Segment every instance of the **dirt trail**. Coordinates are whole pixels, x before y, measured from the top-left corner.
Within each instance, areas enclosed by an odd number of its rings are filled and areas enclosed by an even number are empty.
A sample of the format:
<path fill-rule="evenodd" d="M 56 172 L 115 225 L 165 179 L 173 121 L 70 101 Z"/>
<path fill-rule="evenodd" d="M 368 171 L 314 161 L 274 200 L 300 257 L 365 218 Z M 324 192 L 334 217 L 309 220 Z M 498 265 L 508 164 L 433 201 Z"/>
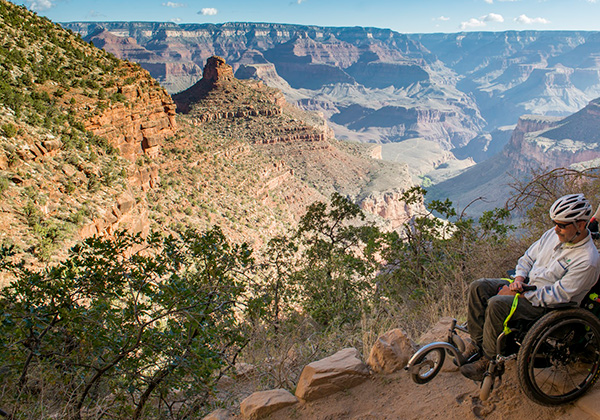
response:
<path fill-rule="evenodd" d="M 302 419 L 327 420 L 347 419 L 356 420 L 426 420 L 433 419 L 456 420 L 484 419 L 489 420 L 555 420 L 587 420 L 592 418 L 572 404 L 553 408 L 541 406 L 528 399 L 520 389 L 516 375 L 516 361 L 509 361 L 506 365 L 506 372 L 501 386 L 484 403 L 478 399 L 479 389 L 478 385 L 462 376 L 458 371 L 450 372 L 441 372 L 429 384 L 419 385 L 414 383 L 407 372 L 403 371 L 388 375 L 375 375 L 368 381 L 356 387 L 320 400 L 291 407 L 273 413 L 268 419 L 277 420 Z"/>

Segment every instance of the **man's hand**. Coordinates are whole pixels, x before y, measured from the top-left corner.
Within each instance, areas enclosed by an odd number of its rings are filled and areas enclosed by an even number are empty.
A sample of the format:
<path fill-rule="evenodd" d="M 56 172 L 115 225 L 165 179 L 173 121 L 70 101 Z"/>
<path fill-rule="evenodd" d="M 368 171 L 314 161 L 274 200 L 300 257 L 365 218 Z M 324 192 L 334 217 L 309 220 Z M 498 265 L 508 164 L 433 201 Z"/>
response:
<path fill-rule="evenodd" d="M 525 278 L 522 276 L 517 276 L 515 279 L 508 287 L 510 291 L 517 292 L 522 292 L 522 287 L 525 283 Z"/>
<path fill-rule="evenodd" d="M 512 284 L 509 286 L 504 286 L 499 290 L 498 295 L 507 295 L 514 296 L 518 293 L 519 293 L 518 291 L 514 291 L 509 288 L 513 285 Z"/>

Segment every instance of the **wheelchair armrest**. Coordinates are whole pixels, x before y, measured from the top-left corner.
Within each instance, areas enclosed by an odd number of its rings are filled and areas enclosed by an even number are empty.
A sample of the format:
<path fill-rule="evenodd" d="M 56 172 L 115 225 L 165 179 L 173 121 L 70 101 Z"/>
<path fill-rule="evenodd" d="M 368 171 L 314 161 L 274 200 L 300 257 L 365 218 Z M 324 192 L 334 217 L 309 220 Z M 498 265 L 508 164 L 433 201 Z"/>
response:
<path fill-rule="evenodd" d="M 575 302 L 567 302 L 563 303 L 558 303 L 549 305 L 544 308 L 551 309 L 557 309 L 574 308 L 580 306 Z"/>

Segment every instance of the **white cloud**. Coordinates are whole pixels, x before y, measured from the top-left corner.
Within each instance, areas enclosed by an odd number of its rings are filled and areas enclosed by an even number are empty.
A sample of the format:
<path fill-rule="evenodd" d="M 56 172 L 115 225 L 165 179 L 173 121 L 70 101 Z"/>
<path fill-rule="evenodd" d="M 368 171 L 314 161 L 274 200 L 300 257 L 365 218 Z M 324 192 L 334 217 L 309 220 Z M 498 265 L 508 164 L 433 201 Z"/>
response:
<path fill-rule="evenodd" d="M 450 18 L 445 16 L 442 16 L 435 18 L 432 20 L 445 21 L 449 21 L 450 19 Z"/>
<path fill-rule="evenodd" d="M 550 21 L 544 18 L 539 17 L 535 18 L 531 18 L 523 14 L 513 20 L 518 23 L 530 25 L 531 24 L 548 24 L 551 22 Z"/>
<path fill-rule="evenodd" d="M 49 9 L 54 6 L 53 1 L 51 0 L 28 0 L 27 3 L 29 4 L 29 8 L 33 11 L 41 11 Z"/>
<path fill-rule="evenodd" d="M 491 13 L 487 15 L 482 17 L 481 19 L 484 21 L 489 22 L 504 22 L 504 19 L 502 15 L 494 13 Z"/>
<path fill-rule="evenodd" d="M 461 22 L 460 27 L 461 31 L 469 28 L 481 27 L 486 26 L 485 22 L 479 19 L 473 18 L 472 18 L 467 21 L 463 22 Z"/>
<path fill-rule="evenodd" d="M 485 2 L 489 4 L 493 4 L 493 0 L 484 0 Z"/>
<path fill-rule="evenodd" d="M 461 22 L 460 27 L 461 30 L 469 29 L 470 28 L 484 27 L 488 24 L 485 22 L 494 22 L 501 23 L 505 21 L 502 15 L 494 13 L 490 13 L 490 14 L 482 16 L 479 18 L 472 18 L 465 22 Z"/>
<path fill-rule="evenodd" d="M 213 16 L 218 14 L 218 10 L 215 8 L 203 8 L 197 13 L 199 14 L 207 16 Z"/>
<path fill-rule="evenodd" d="M 182 3 L 180 3 L 169 1 L 170 2 L 162 3 L 162 6 L 174 8 L 177 8 L 186 7 L 186 5 Z"/>
<path fill-rule="evenodd" d="M 93 19 L 98 19 L 104 18 L 108 17 L 104 14 L 95 10 L 91 10 L 87 15 L 88 18 Z"/>
<path fill-rule="evenodd" d="M 297 0 L 297 4 L 299 4 L 299 5 L 306 1 L 307 0 Z"/>

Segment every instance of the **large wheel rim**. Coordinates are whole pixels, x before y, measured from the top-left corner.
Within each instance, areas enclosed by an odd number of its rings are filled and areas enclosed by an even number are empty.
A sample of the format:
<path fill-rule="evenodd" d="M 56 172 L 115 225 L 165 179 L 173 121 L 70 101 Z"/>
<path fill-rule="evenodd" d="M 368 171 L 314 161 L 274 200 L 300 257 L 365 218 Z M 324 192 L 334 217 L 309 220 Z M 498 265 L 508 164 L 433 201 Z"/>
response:
<path fill-rule="evenodd" d="M 600 353 L 600 340 L 599 331 L 585 319 L 564 319 L 548 328 L 536 342 L 530 357 L 528 375 L 534 391 L 549 400 L 564 402 L 575 398 L 586 390 L 594 381 L 599 369 Z"/>

